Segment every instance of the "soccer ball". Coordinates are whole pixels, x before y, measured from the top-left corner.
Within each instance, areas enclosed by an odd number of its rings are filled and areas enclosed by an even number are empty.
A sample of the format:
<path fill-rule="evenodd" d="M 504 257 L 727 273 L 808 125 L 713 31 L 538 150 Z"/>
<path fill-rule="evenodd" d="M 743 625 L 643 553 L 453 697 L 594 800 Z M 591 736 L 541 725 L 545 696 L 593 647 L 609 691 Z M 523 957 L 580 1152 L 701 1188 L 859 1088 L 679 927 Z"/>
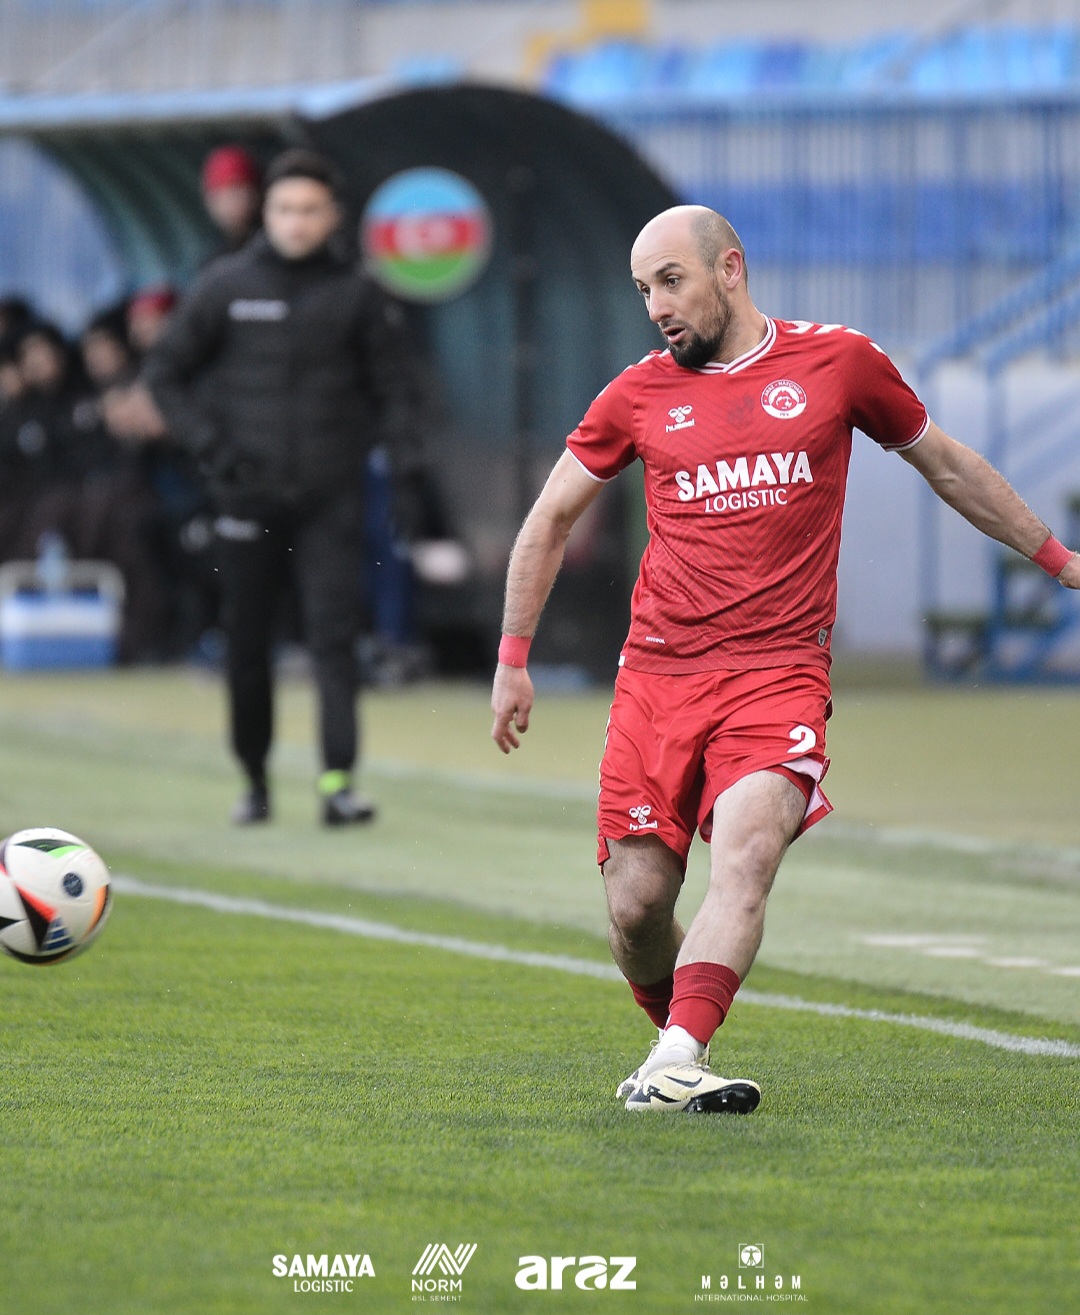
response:
<path fill-rule="evenodd" d="M 35 828 L 15 832 L 0 844 L 0 948 L 26 964 L 55 963 L 75 955 L 97 937 L 106 921 L 111 907 L 110 877 L 105 863 L 91 848 L 72 834 L 54 828 Z"/>

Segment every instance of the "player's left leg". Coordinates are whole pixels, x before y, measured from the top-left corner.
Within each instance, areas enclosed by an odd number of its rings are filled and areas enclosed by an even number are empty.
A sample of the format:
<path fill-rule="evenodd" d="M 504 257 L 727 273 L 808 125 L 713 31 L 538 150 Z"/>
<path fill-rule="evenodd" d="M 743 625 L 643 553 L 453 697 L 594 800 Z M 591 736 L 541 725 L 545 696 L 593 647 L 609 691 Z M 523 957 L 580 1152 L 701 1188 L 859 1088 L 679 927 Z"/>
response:
<path fill-rule="evenodd" d="M 709 889 L 685 936 L 676 968 L 702 963 L 726 964 L 741 979 L 747 974 L 759 947 L 764 927 L 765 905 L 782 858 L 801 826 L 807 807 L 806 795 L 786 777 L 771 770 L 753 772 L 735 783 L 717 798 L 713 810 Z"/>
<path fill-rule="evenodd" d="M 766 901 L 783 855 L 801 825 L 807 807 L 806 795 L 784 775 L 762 770 L 743 777 L 717 798 L 713 812 L 710 885 L 705 900 L 689 927 L 678 956 L 668 1025 L 650 1063 L 648 1079 L 629 1096 L 627 1109 L 751 1112 L 760 1100 L 760 1088 L 748 1079 L 724 1079 L 713 1073 L 701 1062 L 708 1044 L 729 1010 L 733 997 L 755 958 L 763 933 Z"/>
<path fill-rule="evenodd" d="M 318 697 L 320 740 L 323 770 L 318 782 L 322 821 L 327 825 L 370 822 L 375 814 L 374 804 L 353 789 L 352 783 L 359 745 L 357 709 L 359 675 L 356 647 L 360 631 L 360 580 L 362 505 L 360 490 L 351 488 L 327 495 L 307 509 L 295 537 L 295 573 Z"/>

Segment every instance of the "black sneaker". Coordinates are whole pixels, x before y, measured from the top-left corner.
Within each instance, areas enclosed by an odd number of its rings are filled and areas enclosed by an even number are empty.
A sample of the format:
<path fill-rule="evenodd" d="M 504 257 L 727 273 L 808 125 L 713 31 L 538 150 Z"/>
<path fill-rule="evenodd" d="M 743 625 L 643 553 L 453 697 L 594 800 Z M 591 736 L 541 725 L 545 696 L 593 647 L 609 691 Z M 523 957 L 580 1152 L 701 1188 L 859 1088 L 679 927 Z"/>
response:
<path fill-rule="evenodd" d="M 374 819 L 376 811 L 374 803 L 347 787 L 324 796 L 322 807 L 322 820 L 324 825 L 332 826 L 367 823 Z"/>
<path fill-rule="evenodd" d="M 254 786 L 239 799 L 232 809 L 230 816 L 231 823 L 238 826 L 245 826 L 269 821 L 270 815 L 270 806 L 268 790 L 266 786 Z"/>

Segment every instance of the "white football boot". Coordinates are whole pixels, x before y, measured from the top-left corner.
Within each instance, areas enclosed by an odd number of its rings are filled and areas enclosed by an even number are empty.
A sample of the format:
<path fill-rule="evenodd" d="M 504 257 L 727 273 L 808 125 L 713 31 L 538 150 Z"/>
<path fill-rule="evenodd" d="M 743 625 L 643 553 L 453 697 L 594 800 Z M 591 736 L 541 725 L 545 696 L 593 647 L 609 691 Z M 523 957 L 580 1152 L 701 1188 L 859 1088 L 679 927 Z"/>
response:
<path fill-rule="evenodd" d="M 616 1092 L 616 1099 L 625 1100 L 640 1086 L 649 1074 L 673 1062 L 670 1056 L 657 1055 L 657 1048 L 662 1037 L 662 1032 L 660 1038 L 651 1042 L 649 1055 L 642 1064 L 620 1083 Z M 710 1052 L 707 1044 L 700 1063 L 708 1065 Z"/>
<path fill-rule="evenodd" d="M 750 1114 L 757 1108 L 761 1097 L 761 1088 L 749 1079 L 728 1079 L 712 1073 L 705 1062 L 690 1063 L 655 1064 L 635 1086 L 626 1100 L 627 1110 L 663 1111 L 697 1113 L 723 1113 Z"/>

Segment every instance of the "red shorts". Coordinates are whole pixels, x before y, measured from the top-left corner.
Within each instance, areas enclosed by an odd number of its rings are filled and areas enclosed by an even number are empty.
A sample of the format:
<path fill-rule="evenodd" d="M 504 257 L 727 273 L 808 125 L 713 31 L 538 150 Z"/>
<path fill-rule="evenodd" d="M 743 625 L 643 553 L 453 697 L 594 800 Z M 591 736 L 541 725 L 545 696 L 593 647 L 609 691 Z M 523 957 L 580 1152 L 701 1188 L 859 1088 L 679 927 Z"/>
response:
<path fill-rule="evenodd" d="M 609 855 L 606 840 L 654 834 L 685 861 L 696 829 L 707 842 L 711 837 L 713 807 L 718 796 L 746 775 L 761 770 L 777 770 L 803 790 L 808 806 L 799 834 L 833 810 L 819 787 L 829 765 L 825 752 L 825 724 L 832 711 L 828 673 L 816 667 L 791 666 L 748 671 L 721 670 L 683 675 L 658 675 L 620 668 L 616 681 L 600 772 L 598 863 L 603 864 Z"/>

